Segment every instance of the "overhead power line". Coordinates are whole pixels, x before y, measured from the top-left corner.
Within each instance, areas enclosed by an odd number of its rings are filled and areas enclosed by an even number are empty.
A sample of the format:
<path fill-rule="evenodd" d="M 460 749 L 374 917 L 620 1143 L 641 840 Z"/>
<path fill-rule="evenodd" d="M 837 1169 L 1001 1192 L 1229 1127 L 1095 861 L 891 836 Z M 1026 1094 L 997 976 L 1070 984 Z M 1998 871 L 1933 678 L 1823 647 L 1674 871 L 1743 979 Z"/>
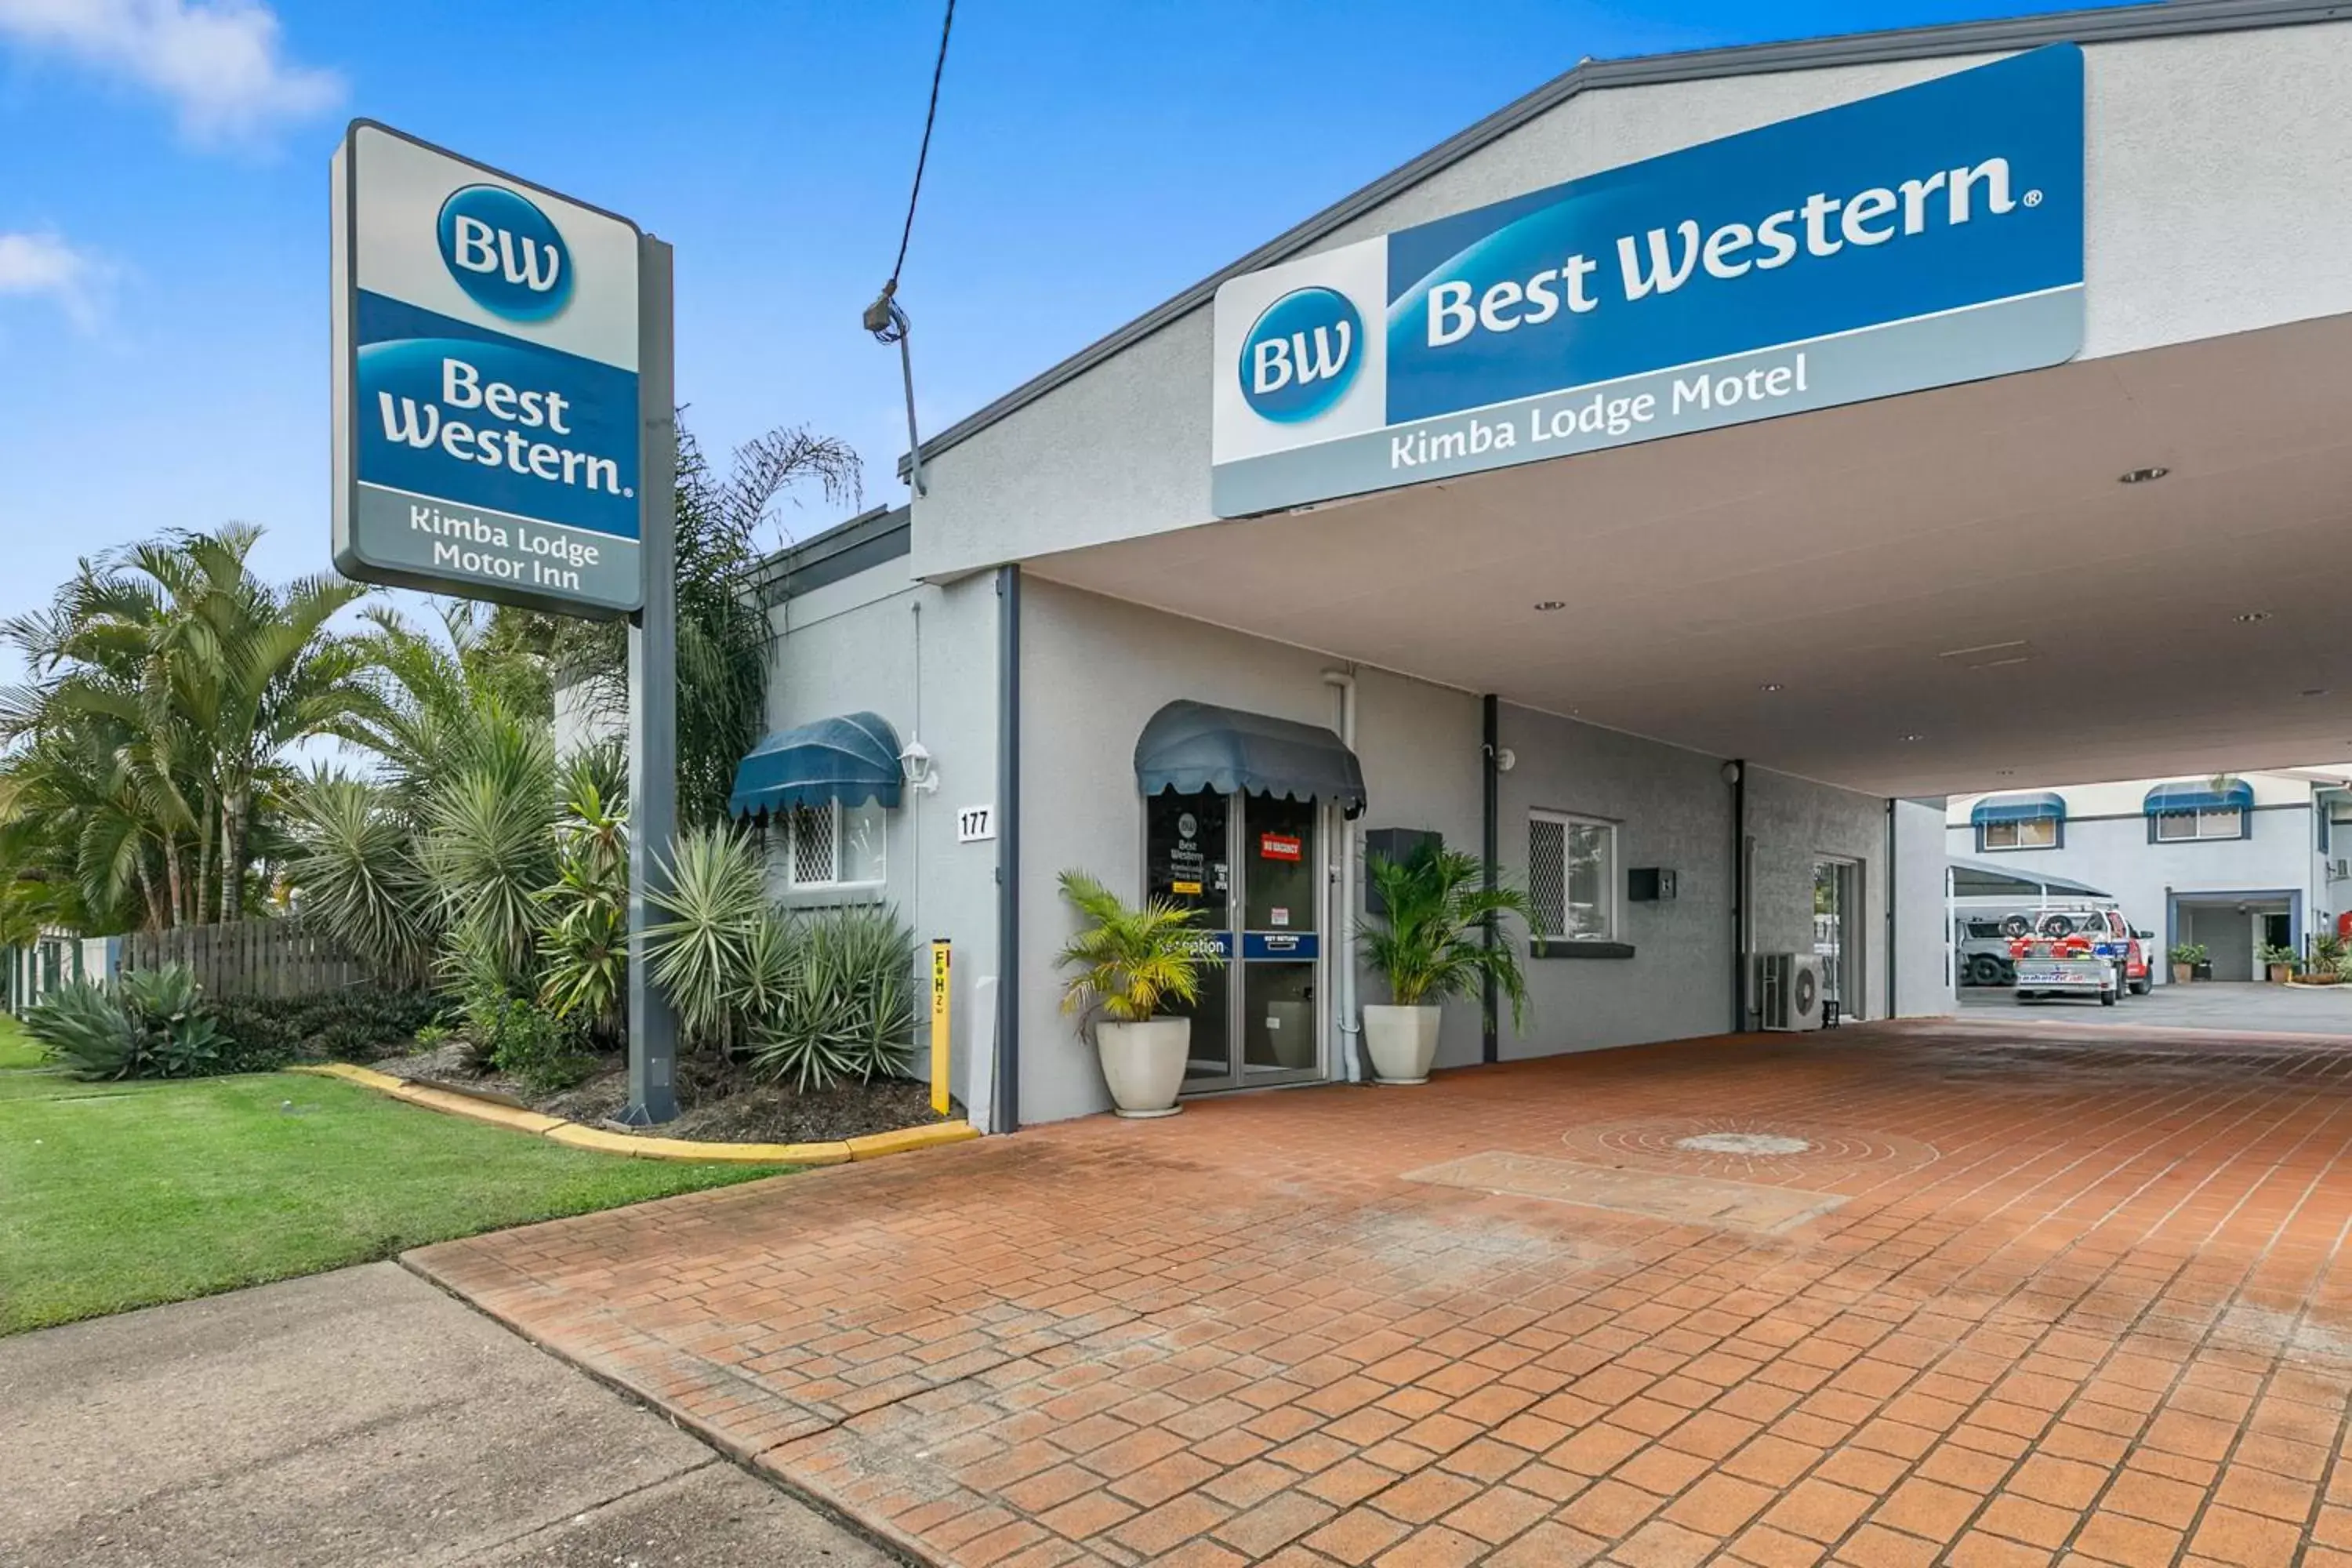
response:
<path fill-rule="evenodd" d="M 910 484 L 915 495 L 924 494 L 912 383 L 910 353 L 907 341 L 910 322 L 895 299 L 908 249 L 939 103 L 941 82 L 952 25 L 955 0 L 947 0 L 920 143 L 898 249 L 889 276 L 874 302 L 864 311 L 863 325 L 880 342 L 898 345 L 901 355 L 908 430 Z"/>

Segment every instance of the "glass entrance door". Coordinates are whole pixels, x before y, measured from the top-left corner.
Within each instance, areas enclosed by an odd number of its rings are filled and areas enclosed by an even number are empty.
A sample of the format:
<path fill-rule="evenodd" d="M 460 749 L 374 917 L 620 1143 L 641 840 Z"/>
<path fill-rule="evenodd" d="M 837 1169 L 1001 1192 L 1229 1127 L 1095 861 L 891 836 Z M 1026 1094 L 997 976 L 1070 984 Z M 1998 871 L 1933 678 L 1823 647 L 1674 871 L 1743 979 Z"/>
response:
<path fill-rule="evenodd" d="M 1323 874 L 1318 804 L 1202 792 L 1183 796 L 1166 792 L 1147 801 L 1147 893 L 1198 910 L 1202 947 L 1228 962 L 1204 974 L 1193 1018 L 1186 1089 L 1204 1090 L 1316 1080 L 1323 1077 L 1319 975 Z"/>
<path fill-rule="evenodd" d="M 1842 1018 L 1852 1020 L 1861 1016 L 1860 945 L 1857 940 L 1861 910 L 1860 866 L 1852 860 L 1823 858 L 1814 862 L 1814 951 L 1821 960 L 1824 997 L 1838 1001 Z"/>

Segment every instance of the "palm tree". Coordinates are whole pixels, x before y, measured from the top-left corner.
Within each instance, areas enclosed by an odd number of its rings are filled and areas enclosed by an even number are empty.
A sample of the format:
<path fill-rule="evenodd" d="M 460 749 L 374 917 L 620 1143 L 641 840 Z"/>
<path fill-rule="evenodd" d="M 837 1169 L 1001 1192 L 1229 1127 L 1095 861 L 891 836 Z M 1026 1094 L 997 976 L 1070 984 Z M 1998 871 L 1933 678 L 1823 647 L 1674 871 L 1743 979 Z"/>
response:
<path fill-rule="evenodd" d="M 0 625 L 34 668 L 34 682 L 0 700 L 0 745 L 20 813 L 68 785 L 62 774 L 41 783 L 30 775 L 57 773 L 69 757 L 124 804 L 139 830 L 114 842 L 126 869 L 135 858 L 163 887 L 146 912 L 150 923 L 193 923 L 236 917 L 244 909 L 257 812 L 294 745 L 321 734 L 359 740 L 383 710 L 365 647 L 331 630 L 331 619 L 368 590 L 322 576 L 275 587 L 255 577 L 248 559 L 260 531 L 232 524 L 213 533 L 176 532 L 82 564 L 47 608 Z M 92 863 L 96 842 L 70 857 L 77 867 Z M 112 759 L 107 769 L 95 771 L 100 752 Z"/>
<path fill-rule="evenodd" d="M 794 426 L 779 427 L 737 447 L 726 478 L 714 474 L 693 437 L 679 426 L 676 495 L 677 814 L 682 827 L 722 823 L 736 768 L 760 735 L 770 627 L 754 577 L 771 536 L 791 537 L 782 521 L 784 505 L 812 483 L 828 504 L 856 504 L 862 496 L 862 466 L 853 448 L 840 439 Z M 605 722 L 618 722 L 626 703 L 625 633 L 621 622 L 560 621 L 507 610 L 500 618 L 522 626 L 551 650 L 561 675 L 583 689 L 592 713 Z"/>
<path fill-rule="evenodd" d="M 1486 886 L 1486 865 L 1469 852 L 1444 848 L 1432 840 L 1401 862 L 1375 853 L 1366 857 L 1367 877 L 1386 911 L 1359 925 L 1364 963 L 1388 980 L 1395 1005 L 1432 1005 L 1454 997 L 1478 996 L 1483 1009 L 1487 981 L 1511 1005 L 1514 1028 L 1524 1030 L 1527 992 L 1518 948 L 1500 918 L 1509 914 L 1532 930 L 1538 918 L 1528 894 L 1509 885 Z"/>

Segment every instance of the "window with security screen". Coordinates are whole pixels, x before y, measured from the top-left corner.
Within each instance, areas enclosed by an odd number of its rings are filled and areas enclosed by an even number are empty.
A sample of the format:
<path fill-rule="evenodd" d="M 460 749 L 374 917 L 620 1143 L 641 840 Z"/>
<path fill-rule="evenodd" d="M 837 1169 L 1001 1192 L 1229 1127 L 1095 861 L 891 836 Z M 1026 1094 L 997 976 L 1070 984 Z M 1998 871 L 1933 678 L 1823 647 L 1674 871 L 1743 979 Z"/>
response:
<path fill-rule="evenodd" d="M 2242 809 L 2232 806 L 2164 811 L 2154 816 L 2154 837 L 2160 842 L 2188 841 L 2200 839 L 2236 839 L 2247 837 Z"/>
<path fill-rule="evenodd" d="M 1529 815 L 1528 889 L 1538 914 L 1538 935 L 1555 940 L 1616 941 L 1616 825 L 1559 813 L 1534 812 Z"/>
<path fill-rule="evenodd" d="M 776 826 L 782 833 L 786 888 L 797 891 L 879 885 L 885 879 L 885 822 L 881 807 L 870 801 L 847 808 L 837 803 L 795 805 Z"/>

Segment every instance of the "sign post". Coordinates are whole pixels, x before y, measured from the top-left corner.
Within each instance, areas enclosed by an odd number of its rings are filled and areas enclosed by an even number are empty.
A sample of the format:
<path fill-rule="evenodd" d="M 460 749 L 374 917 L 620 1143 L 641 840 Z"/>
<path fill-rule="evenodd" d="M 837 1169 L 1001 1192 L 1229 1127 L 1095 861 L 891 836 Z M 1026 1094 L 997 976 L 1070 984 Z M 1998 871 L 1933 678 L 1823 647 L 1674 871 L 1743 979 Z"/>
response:
<path fill-rule="evenodd" d="M 647 235 L 640 242 L 642 543 L 648 566 L 641 607 L 627 631 L 631 830 L 629 842 L 628 980 L 629 1100 L 619 1119 L 631 1125 L 652 1125 L 676 1119 L 678 1110 L 675 1093 L 676 1019 L 667 1001 L 653 982 L 646 934 L 655 920 L 647 891 L 667 882 L 662 857 L 676 832 L 676 595 L 674 569 L 676 439 L 671 247 Z"/>
<path fill-rule="evenodd" d="M 353 121 L 332 161 L 333 550 L 336 568 L 350 578 L 593 618 L 628 617 L 631 811 L 630 971 L 631 1122 L 674 1118 L 675 1020 L 649 980 L 644 941 L 662 851 L 675 829 L 674 408 L 670 248 L 625 219 L 367 121 Z"/>
<path fill-rule="evenodd" d="M 931 944 L 932 959 L 930 1030 L 930 1061 L 931 1107 L 935 1113 L 945 1116 L 950 1109 L 949 1079 L 950 1034 L 951 979 L 951 942 L 946 939 L 934 939 Z"/>

